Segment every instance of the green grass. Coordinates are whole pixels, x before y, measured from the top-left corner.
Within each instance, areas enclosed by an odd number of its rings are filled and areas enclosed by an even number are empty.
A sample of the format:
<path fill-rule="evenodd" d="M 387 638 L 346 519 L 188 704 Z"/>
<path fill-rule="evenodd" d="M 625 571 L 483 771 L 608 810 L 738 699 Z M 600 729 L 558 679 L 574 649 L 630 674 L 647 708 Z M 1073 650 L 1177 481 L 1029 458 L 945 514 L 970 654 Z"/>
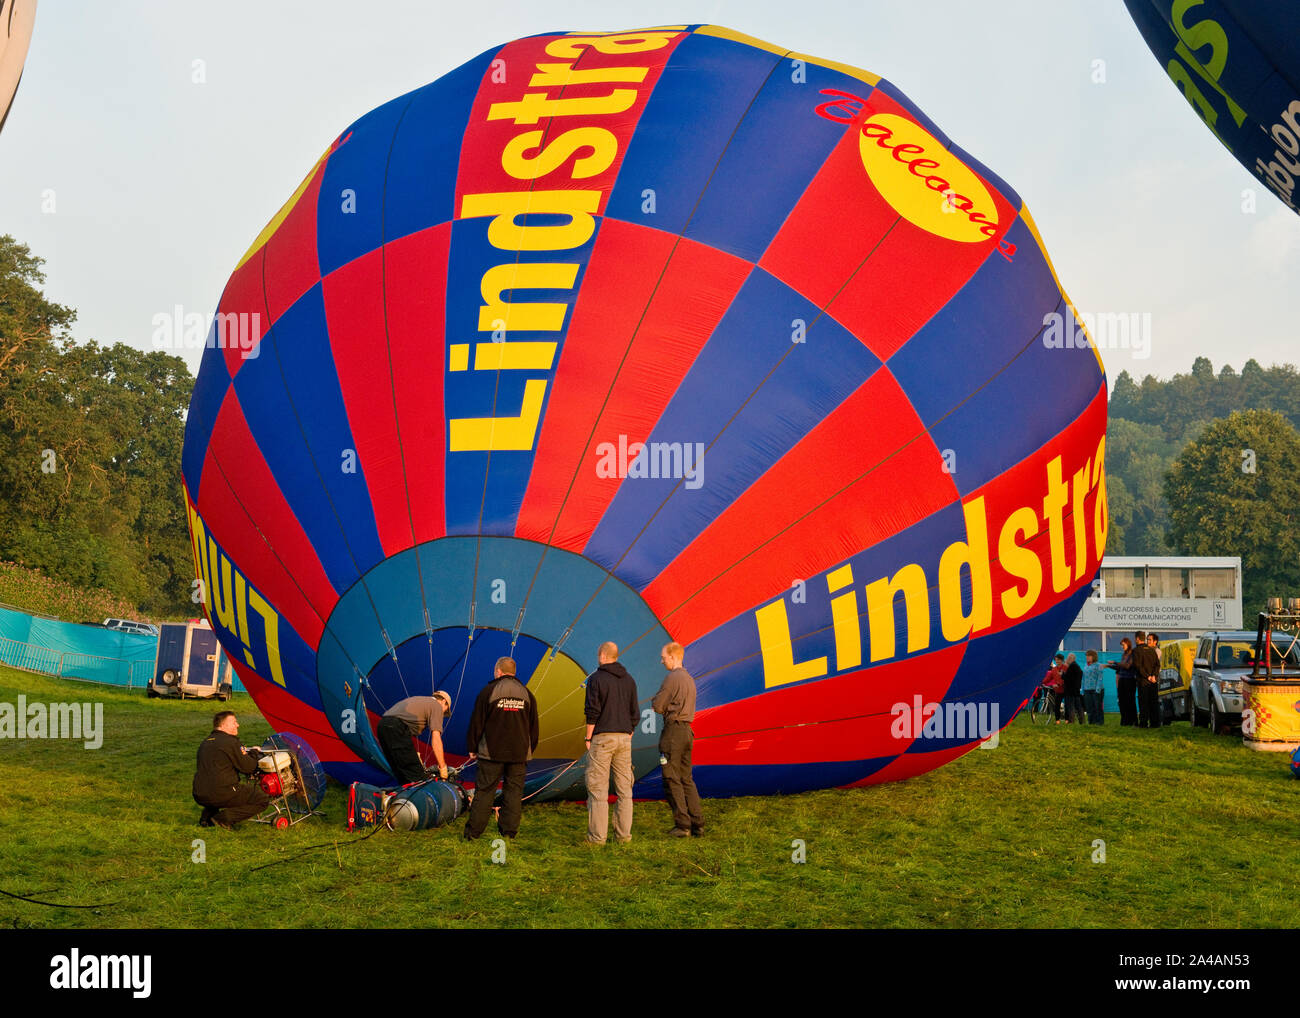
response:
<path fill-rule="evenodd" d="M 921 778 L 864 789 L 705 801 L 706 838 L 669 839 L 667 807 L 657 801 L 637 804 L 632 843 L 584 848 L 585 804 L 543 804 L 526 808 L 519 838 L 508 845 L 506 865 L 492 863 L 494 827 L 478 843 L 463 842 L 460 822 L 434 831 L 351 836 L 343 829 L 345 790 L 331 784 L 320 818 L 284 831 L 247 823 L 234 832 L 198 828 L 190 788 L 196 747 L 210 727 L 213 703 L 147 700 L 142 694 L 0 669 L 0 703 L 93 700 L 104 703 L 104 744 L 91 752 L 78 742 L 0 740 L 0 889 L 61 904 L 104 904 L 94 909 L 47 907 L 0 896 L 0 923 L 6 927 L 123 928 L 194 927 L 1122 927 L 1291 927 L 1294 923 L 1294 881 L 1300 854 L 1294 831 L 1300 791 L 1282 755 L 1253 752 L 1236 739 L 1179 724 L 1152 732 L 1119 727 L 1113 714 L 1105 727 L 1035 727 L 1022 717 L 1003 732 L 998 749 L 977 750 Z M 240 697 L 241 739 L 258 742 L 271 731 L 247 698 Z M 791 862 L 794 839 L 806 844 L 806 863 Z M 1097 839 L 1105 841 L 1105 863 L 1091 862 Z M 205 842 L 206 862 L 191 861 L 199 837 Z"/>

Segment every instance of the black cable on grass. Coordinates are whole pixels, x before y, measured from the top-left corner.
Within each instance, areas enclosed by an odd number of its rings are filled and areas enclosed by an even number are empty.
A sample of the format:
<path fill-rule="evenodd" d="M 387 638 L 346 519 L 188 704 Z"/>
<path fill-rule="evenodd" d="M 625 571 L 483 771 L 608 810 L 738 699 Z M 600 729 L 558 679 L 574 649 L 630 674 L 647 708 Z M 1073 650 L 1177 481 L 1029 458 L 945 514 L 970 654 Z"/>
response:
<path fill-rule="evenodd" d="M 81 909 L 91 909 L 104 908 L 116 906 L 120 902 L 115 902 L 81 905 L 66 904 L 43 901 L 0 889 L 0 894 L 17 900 L 50 907 Z"/>
<path fill-rule="evenodd" d="M 269 867 L 297 859 L 315 850 L 330 847 L 340 848 L 340 844 L 337 840 L 326 843 L 321 843 L 307 847 L 288 857 L 271 861 L 248 870 L 250 874 Z M 374 829 L 359 839 L 351 839 L 344 843 L 341 847 L 351 847 L 367 840 L 383 829 L 383 823 L 376 825 Z"/>

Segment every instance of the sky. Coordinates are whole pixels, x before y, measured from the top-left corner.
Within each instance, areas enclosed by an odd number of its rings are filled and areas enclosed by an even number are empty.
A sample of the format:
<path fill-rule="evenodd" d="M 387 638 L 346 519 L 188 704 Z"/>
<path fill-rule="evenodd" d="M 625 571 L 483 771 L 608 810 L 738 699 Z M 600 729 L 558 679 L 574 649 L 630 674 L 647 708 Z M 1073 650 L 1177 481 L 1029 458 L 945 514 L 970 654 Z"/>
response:
<path fill-rule="evenodd" d="M 1120 0 L 851 0 L 661 2 L 496 0 L 489 4 L 428 2 L 222 2 L 40 0 L 24 78 L 0 140 L 0 227 L 45 260 L 47 298 L 76 308 L 75 338 L 151 349 L 157 314 L 211 313 L 237 260 L 342 128 L 375 106 L 436 79 L 483 51 L 520 36 L 555 30 L 613 30 L 672 24 L 717 23 L 797 51 L 869 69 L 896 84 L 958 144 L 1015 188 L 1032 211 L 1066 292 L 1083 312 L 1149 315 L 1138 348 L 1102 350 L 1111 385 L 1123 369 L 1137 378 L 1187 372 L 1198 355 L 1221 365 L 1293 363 L 1300 319 L 1300 219 L 1274 198 L 1205 128 L 1148 49 Z M 196 371 L 200 350 L 183 352 Z"/>

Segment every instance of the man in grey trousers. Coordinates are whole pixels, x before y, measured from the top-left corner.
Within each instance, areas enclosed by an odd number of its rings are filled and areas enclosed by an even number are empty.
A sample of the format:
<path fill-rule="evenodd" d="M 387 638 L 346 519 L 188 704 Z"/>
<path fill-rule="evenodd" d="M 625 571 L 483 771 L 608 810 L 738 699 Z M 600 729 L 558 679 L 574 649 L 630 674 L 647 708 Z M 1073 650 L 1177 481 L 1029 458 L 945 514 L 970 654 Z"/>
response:
<path fill-rule="evenodd" d="M 618 660 L 618 646 L 612 642 L 605 642 L 598 649 L 598 668 L 587 678 L 585 702 L 587 767 L 586 774 L 589 820 L 586 841 L 595 845 L 604 844 L 608 834 L 609 784 L 612 769 L 617 801 L 615 816 L 615 839 L 622 844 L 630 841 L 633 815 L 631 746 L 632 734 L 640 717 L 636 682 Z"/>
<path fill-rule="evenodd" d="M 661 662 L 668 671 L 661 687 L 652 700 L 652 708 L 663 717 L 664 722 L 659 747 L 663 758 L 662 773 L 665 795 L 673 814 L 674 826 L 668 833 L 676 837 L 700 836 L 704 833 L 700 801 L 692 775 L 693 720 L 696 701 L 696 686 L 693 678 L 684 668 L 684 647 L 673 641 L 661 649 Z"/>

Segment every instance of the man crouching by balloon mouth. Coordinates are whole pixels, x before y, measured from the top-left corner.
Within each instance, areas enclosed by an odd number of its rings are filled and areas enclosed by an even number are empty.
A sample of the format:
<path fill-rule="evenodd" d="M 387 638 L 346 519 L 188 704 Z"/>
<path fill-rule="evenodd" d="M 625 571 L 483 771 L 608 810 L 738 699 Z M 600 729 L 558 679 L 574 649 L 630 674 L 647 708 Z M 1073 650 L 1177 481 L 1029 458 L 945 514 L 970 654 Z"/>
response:
<path fill-rule="evenodd" d="M 238 737 L 239 723 L 234 712 L 228 710 L 217 713 L 213 719 L 213 729 L 200 745 L 197 754 L 197 769 L 193 784 L 193 798 L 203 809 L 198 826 L 216 826 L 230 830 L 241 822 L 257 815 L 269 804 L 270 798 L 257 783 L 240 784 L 240 775 L 252 776 L 258 773 L 257 759 L 263 755 L 258 748 L 247 749 L 240 744 Z"/>

